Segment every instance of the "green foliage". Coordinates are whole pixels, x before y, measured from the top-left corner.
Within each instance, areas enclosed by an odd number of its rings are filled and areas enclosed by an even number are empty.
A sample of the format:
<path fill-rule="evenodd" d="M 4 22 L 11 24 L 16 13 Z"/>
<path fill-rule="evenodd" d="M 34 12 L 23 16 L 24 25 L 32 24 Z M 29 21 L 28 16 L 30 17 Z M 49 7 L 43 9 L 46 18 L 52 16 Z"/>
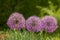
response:
<path fill-rule="evenodd" d="M 37 6 L 37 8 L 42 9 L 39 11 L 41 11 L 40 15 L 38 15 L 43 17 L 45 14 L 48 15 L 54 16 L 58 21 L 60 25 L 60 17 L 59 19 L 60 15 L 59 17 L 60 13 L 60 8 L 57 9 L 57 8 L 56 4 L 55 6 L 50 2 L 52 1 L 47 2 L 49 3 L 49 6 L 44 8 L 44 7 Z"/>
<path fill-rule="evenodd" d="M 7 27 L 6 23 L 11 13 L 12 14 L 14 12 L 19 12 L 23 14 L 25 18 L 26 19 L 31 16 L 33 15 L 37 15 L 38 16 L 40 12 L 36 7 L 38 5 L 45 7 L 48 6 L 48 0 L 44 1 L 46 0 L 0 0 L 0 27 L 4 27 L 2 28 L 0 29 L 6 28 L 7 28 Z M 6 27 L 3 26 L 5 25 Z"/>
<path fill-rule="evenodd" d="M 60 34 L 59 31 L 60 31 L 60 28 L 58 28 L 58 30 L 55 31 L 54 33 L 51 34 L 52 33 L 48 34 L 48 33 L 42 32 L 42 31 L 37 33 L 34 33 L 34 32 L 29 32 L 25 29 L 22 32 L 20 29 L 19 31 L 13 31 L 9 29 L 8 26 L 6 25 L 6 23 L 11 13 L 13 13 L 13 12 L 19 12 L 23 14 L 26 20 L 29 17 L 33 15 L 36 15 L 42 17 L 46 15 L 51 15 L 51 16 L 54 16 L 58 20 L 58 24 L 60 26 L 60 8 L 59 8 L 60 7 L 60 0 L 51 0 L 52 1 L 52 3 L 49 0 L 0 0 L 0 34 L 5 34 L 6 35 L 7 34 L 7 37 L 6 38 L 4 38 L 5 40 L 60 40 Z M 36 8 L 36 6 L 38 7 Z M 0 36 L 2 36 L 0 35 Z M 49 1 L 49 2 L 48 1 Z M 37 5 L 38 5 L 38 6 Z"/>
<path fill-rule="evenodd" d="M 21 30 L 17 31 L 7 30 L 3 32 L 4 31 L 0 31 L 0 36 L 1 36 L 1 32 L 3 36 L 3 39 L 5 40 L 60 40 L 60 39 L 59 35 L 60 37 L 59 32 L 56 36 L 56 33 L 54 34 L 43 33 L 42 31 L 38 33 L 30 32 L 29 32 L 24 29 L 23 32 Z M 6 35 L 3 35 L 4 34 Z M 1 38 L 1 37 L 0 37 L 0 38 Z"/>
<path fill-rule="evenodd" d="M 36 1 L 37 0 L 0 0 L 0 28 L 2 29 L 7 27 L 6 23 L 11 13 L 12 14 L 14 12 L 19 12 L 23 14 L 26 19 L 30 16 L 33 15 L 38 15 L 39 13 L 39 11 L 35 6 L 39 4 L 40 0 Z M 6 25 L 6 27 L 3 26 Z M 4 28 L 1 28 L 2 27 Z"/>

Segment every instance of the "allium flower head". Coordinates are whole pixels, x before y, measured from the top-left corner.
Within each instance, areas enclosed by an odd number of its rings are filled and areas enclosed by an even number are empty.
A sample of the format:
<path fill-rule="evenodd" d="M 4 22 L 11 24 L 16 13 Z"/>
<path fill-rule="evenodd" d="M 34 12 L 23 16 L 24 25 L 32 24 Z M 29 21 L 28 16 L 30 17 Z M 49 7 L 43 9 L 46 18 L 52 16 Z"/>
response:
<path fill-rule="evenodd" d="M 41 30 L 40 23 L 40 18 L 36 16 L 33 16 L 29 17 L 26 21 L 26 29 L 31 32 L 37 32 Z"/>
<path fill-rule="evenodd" d="M 25 25 L 25 20 L 22 14 L 17 13 L 19 12 L 15 12 L 11 14 L 7 22 L 7 25 L 11 28 L 9 29 L 15 30 L 13 29 L 18 30 L 19 30 L 23 28 Z"/>
<path fill-rule="evenodd" d="M 42 18 L 40 24 L 40 26 L 42 26 L 44 30 L 45 31 L 50 33 L 51 31 L 51 33 L 55 31 L 58 27 L 57 25 L 57 21 L 54 17 L 50 16 L 46 16 Z"/>

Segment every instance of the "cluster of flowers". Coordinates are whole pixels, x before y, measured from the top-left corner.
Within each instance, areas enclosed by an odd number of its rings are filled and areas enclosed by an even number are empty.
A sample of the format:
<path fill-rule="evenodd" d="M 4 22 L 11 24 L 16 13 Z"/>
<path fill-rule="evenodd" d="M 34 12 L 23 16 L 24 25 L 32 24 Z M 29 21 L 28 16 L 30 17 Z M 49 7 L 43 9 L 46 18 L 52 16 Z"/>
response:
<path fill-rule="evenodd" d="M 57 21 L 54 17 L 50 16 L 46 16 L 40 19 L 40 18 L 36 16 L 33 16 L 29 17 L 25 22 L 24 16 L 21 14 L 17 12 L 15 12 L 11 14 L 7 22 L 7 26 L 8 25 L 10 29 L 15 30 L 13 29 L 18 30 L 23 29 L 25 26 L 27 30 L 31 32 L 37 32 L 42 31 L 51 32 L 52 33 L 53 32 L 58 28 Z"/>

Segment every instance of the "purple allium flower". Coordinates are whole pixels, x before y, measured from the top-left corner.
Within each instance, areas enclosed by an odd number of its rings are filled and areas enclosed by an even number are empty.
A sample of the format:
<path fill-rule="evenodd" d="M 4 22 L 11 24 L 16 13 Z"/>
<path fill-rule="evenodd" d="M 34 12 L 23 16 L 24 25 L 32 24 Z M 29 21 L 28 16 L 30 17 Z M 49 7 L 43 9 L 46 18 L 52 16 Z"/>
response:
<path fill-rule="evenodd" d="M 40 27 L 40 18 L 36 16 L 33 16 L 29 17 L 26 21 L 26 29 L 31 32 L 36 32 L 40 31 L 42 27 Z"/>
<path fill-rule="evenodd" d="M 46 16 L 42 18 L 40 24 L 40 26 L 42 26 L 44 30 L 45 31 L 50 33 L 51 32 L 52 33 L 53 32 L 58 28 L 57 21 L 54 17 L 50 16 Z"/>
<path fill-rule="evenodd" d="M 9 29 L 15 30 L 13 29 L 18 30 L 19 30 L 23 28 L 25 25 L 25 20 L 22 14 L 17 13 L 19 12 L 15 12 L 11 14 L 7 22 L 7 25 L 11 28 Z"/>

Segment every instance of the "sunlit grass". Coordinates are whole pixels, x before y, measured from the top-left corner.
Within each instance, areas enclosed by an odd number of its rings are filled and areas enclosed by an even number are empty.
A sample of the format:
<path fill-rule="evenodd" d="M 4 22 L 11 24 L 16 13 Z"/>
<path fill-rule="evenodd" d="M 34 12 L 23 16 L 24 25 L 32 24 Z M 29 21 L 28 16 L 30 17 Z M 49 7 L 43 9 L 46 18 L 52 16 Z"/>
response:
<path fill-rule="evenodd" d="M 1 33 L 0 37 L 1 35 L 0 40 L 2 39 L 3 40 L 60 40 L 59 35 L 60 37 L 60 34 L 55 32 L 50 34 L 45 32 L 41 32 L 43 31 L 36 33 L 34 32 L 30 32 L 24 29 L 23 31 L 19 30 L 20 31 L 14 31 L 10 30 L 4 31 L 0 31 L 0 35 Z"/>

